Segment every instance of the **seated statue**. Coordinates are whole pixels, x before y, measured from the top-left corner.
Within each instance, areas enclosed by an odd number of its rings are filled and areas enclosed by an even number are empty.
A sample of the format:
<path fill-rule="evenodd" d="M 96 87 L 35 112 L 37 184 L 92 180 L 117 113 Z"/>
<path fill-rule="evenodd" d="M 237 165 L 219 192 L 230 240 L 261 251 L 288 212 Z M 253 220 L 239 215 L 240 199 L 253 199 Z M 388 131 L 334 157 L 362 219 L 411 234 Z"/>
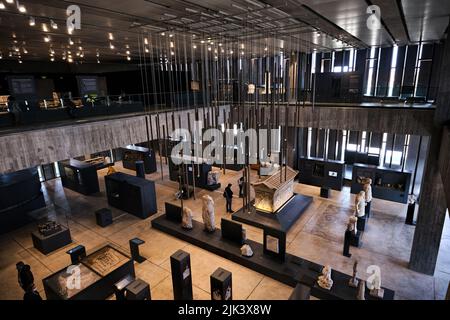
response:
<path fill-rule="evenodd" d="M 192 219 L 192 211 L 190 208 L 186 207 L 183 208 L 182 219 L 182 228 L 187 229 L 191 229 L 193 228 Z"/>
<path fill-rule="evenodd" d="M 322 269 L 322 275 L 318 277 L 318 278 L 317 282 L 320 287 L 325 289 L 330 290 L 333 284 L 333 281 L 331 277 L 331 267 L 327 265 Z"/>
<path fill-rule="evenodd" d="M 215 230 L 215 217 L 214 200 L 208 195 L 204 195 L 202 198 L 203 203 L 202 208 L 202 217 L 205 228 L 206 231 L 210 232 L 214 232 Z"/>
<path fill-rule="evenodd" d="M 355 201 L 356 213 L 357 217 L 364 217 L 365 215 L 365 205 L 366 207 L 365 193 L 364 191 L 360 191 L 356 196 Z"/>

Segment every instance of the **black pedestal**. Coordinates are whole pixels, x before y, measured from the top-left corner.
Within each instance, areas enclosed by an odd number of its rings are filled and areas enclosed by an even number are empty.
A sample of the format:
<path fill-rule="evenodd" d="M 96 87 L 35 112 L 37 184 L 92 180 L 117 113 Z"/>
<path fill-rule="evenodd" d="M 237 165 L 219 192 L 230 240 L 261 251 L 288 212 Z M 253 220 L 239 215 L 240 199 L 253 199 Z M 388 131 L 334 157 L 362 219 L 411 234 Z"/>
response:
<path fill-rule="evenodd" d="M 361 232 L 359 231 L 355 234 L 352 232 L 351 231 L 350 245 L 356 247 L 360 247 L 361 245 Z"/>
<path fill-rule="evenodd" d="M 365 216 L 368 220 L 370 218 L 371 212 L 371 200 L 370 202 L 366 202 L 365 212 Z"/>
<path fill-rule="evenodd" d="M 414 220 L 415 209 L 416 207 L 415 203 L 411 203 L 413 204 L 408 204 L 407 214 L 406 217 L 405 224 L 412 225 L 416 225 L 415 221 Z"/>
<path fill-rule="evenodd" d="M 352 238 L 354 234 L 352 231 L 346 230 L 345 234 L 344 241 L 343 255 L 350 258 L 351 256 L 350 251 L 350 247 L 352 239 Z"/>
<path fill-rule="evenodd" d="M 150 287 L 148 283 L 140 279 L 137 279 L 131 283 L 126 287 L 125 292 L 126 300 L 151 300 L 151 296 Z"/>
<path fill-rule="evenodd" d="M 33 232 L 31 234 L 34 247 L 44 254 L 48 254 L 71 243 L 72 241 L 69 229 L 61 225 L 61 230 L 55 233 L 48 236 L 44 236 L 37 231 Z"/>
<path fill-rule="evenodd" d="M 112 214 L 111 210 L 106 208 L 104 208 L 97 210 L 95 213 L 96 217 L 96 221 L 97 225 L 102 226 L 100 227 L 105 227 L 113 223 Z"/>
<path fill-rule="evenodd" d="M 130 250 L 132 257 L 133 260 L 139 263 L 141 263 L 145 261 L 146 259 L 140 255 L 139 250 L 139 245 L 143 244 L 146 242 L 138 238 L 134 238 L 129 241 L 130 246 Z"/>
<path fill-rule="evenodd" d="M 78 264 L 85 256 L 86 258 L 86 251 L 84 246 L 83 245 L 79 245 L 67 251 L 66 253 L 70 255 L 71 259 L 71 264 L 74 265 Z"/>
<path fill-rule="evenodd" d="M 358 217 L 357 224 L 357 230 L 363 232 L 365 231 L 366 222 L 366 218 L 365 216 L 363 217 Z"/>
<path fill-rule="evenodd" d="M 323 186 L 320 190 L 320 197 L 327 198 L 331 197 L 330 196 L 330 188 L 323 188 Z"/>
<path fill-rule="evenodd" d="M 134 280 L 134 277 L 131 275 L 129 274 L 127 275 L 116 283 L 114 285 L 114 293 L 117 301 L 118 300 L 126 300 L 125 293 L 127 286 L 131 284 Z"/>
<path fill-rule="evenodd" d="M 173 254 L 170 259 L 171 261 L 171 267 L 173 290 L 174 296 L 174 300 L 193 300 L 192 281 L 191 269 L 190 258 L 190 254 L 181 250 L 179 250 Z"/>
<path fill-rule="evenodd" d="M 232 300 L 232 273 L 222 268 L 218 268 L 210 277 L 211 291 L 211 300 Z"/>
<path fill-rule="evenodd" d="M 135 162 L 136 170 L 136 176 L 145 179 L 145 172 L 144 161 L 137 161 Z"/>

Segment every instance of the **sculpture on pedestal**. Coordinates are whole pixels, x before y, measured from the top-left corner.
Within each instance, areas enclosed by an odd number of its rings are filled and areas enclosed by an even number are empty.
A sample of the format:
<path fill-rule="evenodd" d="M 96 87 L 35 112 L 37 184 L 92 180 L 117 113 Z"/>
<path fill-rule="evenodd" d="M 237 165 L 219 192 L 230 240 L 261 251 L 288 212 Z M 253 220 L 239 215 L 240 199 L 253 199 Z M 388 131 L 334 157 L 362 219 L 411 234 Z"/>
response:
<path fill-rule="evenodd" d="M 382 299 L 384 296 L 384 289 L 381 288 L 381 277 L 380 272 L 376 272 L 372 275 L 371 288 L 369 292 L 371 296 Z"/>
<path fill-rule="evenodd" d="M 354 287 L 354 288 L 358 287 L 359 280 L 357 278 L 357 271 L 358 261 L 355 261 L 353 267 L 353 273 L 352 277 L 349 282 L 349 286 Z"/>
<path fill-rule="evenodd" d="M 248 257 L 249 257 L 253 256 L 253 252 L 251 248 L 248 244 L 244 244 L 241 248 L 240 251 L 241 249 L 241 255 Z"/>
<path fill-rule="evenodd" d="M 356 214 L 357 217 L 364 217 L 365 215 L 366 198 L 365 193 L 364 191 L 360 191 L 356 196 L 355 200 Z"/>
<path fill-rule="evenodd" d="M 350 231 L 356 235 L 357 233 L 357 223 L 358 217 L 354 216 L 350 216 L 349 219 L 349 221 L 347 225 L 347 230 Z"/>
<path fill-rule="evenodd" d="M 364 181 L 363 189 L 365 193 L 365 202 L 366 200 L 365 214 L 369 219 L 371 211 L 372 192 L 372 188 L 371 183 L 372 185 L 372 179 L 368 178 L 367 177 Z"/>
<path fill-rule="evenodd" d="M 325 289 L 330 290 L 333 284 L 333 281 L 331 277 L 331 267 L 327 265 L 322 269 L 322 275 L 318 277 L 318 278 L 317 282 L 320 287 Z"/>
<path fill-rule="evenodd" d="M 202 208 L 202 217 L 205 228 L 206 231 L 210 232 L 214 232 L 215 230 L 215 217 L 214 200 L 208 195 L 204 195 L 202 198 L 203 203 Z"/>
<path fill-rule="evenodd" d="M 193 228 L 192 219 L 192 210 L 189 208 L 188 207 L 184 207 L 183 209 L 182 216 L 182 228 L 187 229 L 191 229 Z"/>

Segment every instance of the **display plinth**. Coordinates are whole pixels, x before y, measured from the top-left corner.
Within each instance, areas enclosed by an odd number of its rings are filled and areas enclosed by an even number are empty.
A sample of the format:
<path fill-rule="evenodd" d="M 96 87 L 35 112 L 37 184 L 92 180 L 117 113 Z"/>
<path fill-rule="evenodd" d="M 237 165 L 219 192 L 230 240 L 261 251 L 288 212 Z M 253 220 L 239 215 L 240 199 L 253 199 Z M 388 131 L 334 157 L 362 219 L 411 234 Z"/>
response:
<path fill-rule="evenodd" d="M 211 293 L 211 300 L 232 300 L 232 273 L 222 268 L 218 268 L 210 277 Z"/>
<path fill-rule="evenodd" d="M 34 247 L 44 254 L 46 255 L 71 243 L 72 241 L 70 231 L 67 227 L 61 226 L 61 230 L 55 233 L 48 236 L 43 235 L 37 231 L 32 232 L 31 234 Z"/>
<path fill-rule="evenodd" d="M 267 227 L 284 232 L 287 232 L 300 217 L 313 201 L 313 197 L 303 195 L 299 194 L 295 194 L 280 210 L 275 213 L 267 213 L 256 210 L 252 202 L 250 206 L 250 212 L 242 208 L 234 213 L 232 216 L 232 220 L 242 222 L 259 228 L 263 228 Z"/>
<path fill-rule="evenodd" d="M 173 289 L 174 300 L 193 300 L 192 279 L 190 258 L 190 254 L 182 250 L 179 250 L 170 257 Z"/>
<path fill-rule="evenodd" d="M 278 260 L 264 254 L 262 244 L 251 240 L 245 240 L 250 246 L 255 254 L 251 257 L 245 257 L 241 255 L 240 245 L 234 242 L 222 238 L 220 229 L 216 229 L 215 233 L 208 233 L 203 231 L 205 225 L 193 219 L 193 229 L 187 230 L 180 228 L 180 224 L 160 216 L 151 222 L 153 228 L 161 231 L 206 250 L 274 279 L 292 287 L 296 286 L 302 276 L 307 276 L 316 280 L 321 273 L 323 266 L 296 256 L 286 253 L 284 263 Z M 394 295 L 394 291 L 387 289 L 391 294 L 385 294 L 384 299 L 391 299 Z M 344 285 L 348 286 L 348 282 L 351 276 L 343 274 L 342 275 L 347 277 L 347 283 Z M 334 271 L 339 274 L 340 272 Z M 356 295 L 353 299 L 356 299 Z"/>

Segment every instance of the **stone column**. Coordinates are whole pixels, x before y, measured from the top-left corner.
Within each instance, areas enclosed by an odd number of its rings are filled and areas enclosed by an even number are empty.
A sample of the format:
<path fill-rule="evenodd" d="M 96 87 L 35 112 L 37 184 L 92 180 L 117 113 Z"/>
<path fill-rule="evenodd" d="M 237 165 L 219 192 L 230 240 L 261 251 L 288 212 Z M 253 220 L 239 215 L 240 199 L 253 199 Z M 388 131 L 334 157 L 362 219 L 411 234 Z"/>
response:
<path fill-rule="evenodd" d="M 440 245 L 442 232 L 445 219 L 446 207 L 445 194 L 439 168 L 439 154 L 441 143 L 441 135 L 442 133 L 440 129 L 436 129 L 432 135 L 429 147 L 421 190 L 417 222 L 411 253 L 409 265 L 410 269 L 433 276 Z"/>

